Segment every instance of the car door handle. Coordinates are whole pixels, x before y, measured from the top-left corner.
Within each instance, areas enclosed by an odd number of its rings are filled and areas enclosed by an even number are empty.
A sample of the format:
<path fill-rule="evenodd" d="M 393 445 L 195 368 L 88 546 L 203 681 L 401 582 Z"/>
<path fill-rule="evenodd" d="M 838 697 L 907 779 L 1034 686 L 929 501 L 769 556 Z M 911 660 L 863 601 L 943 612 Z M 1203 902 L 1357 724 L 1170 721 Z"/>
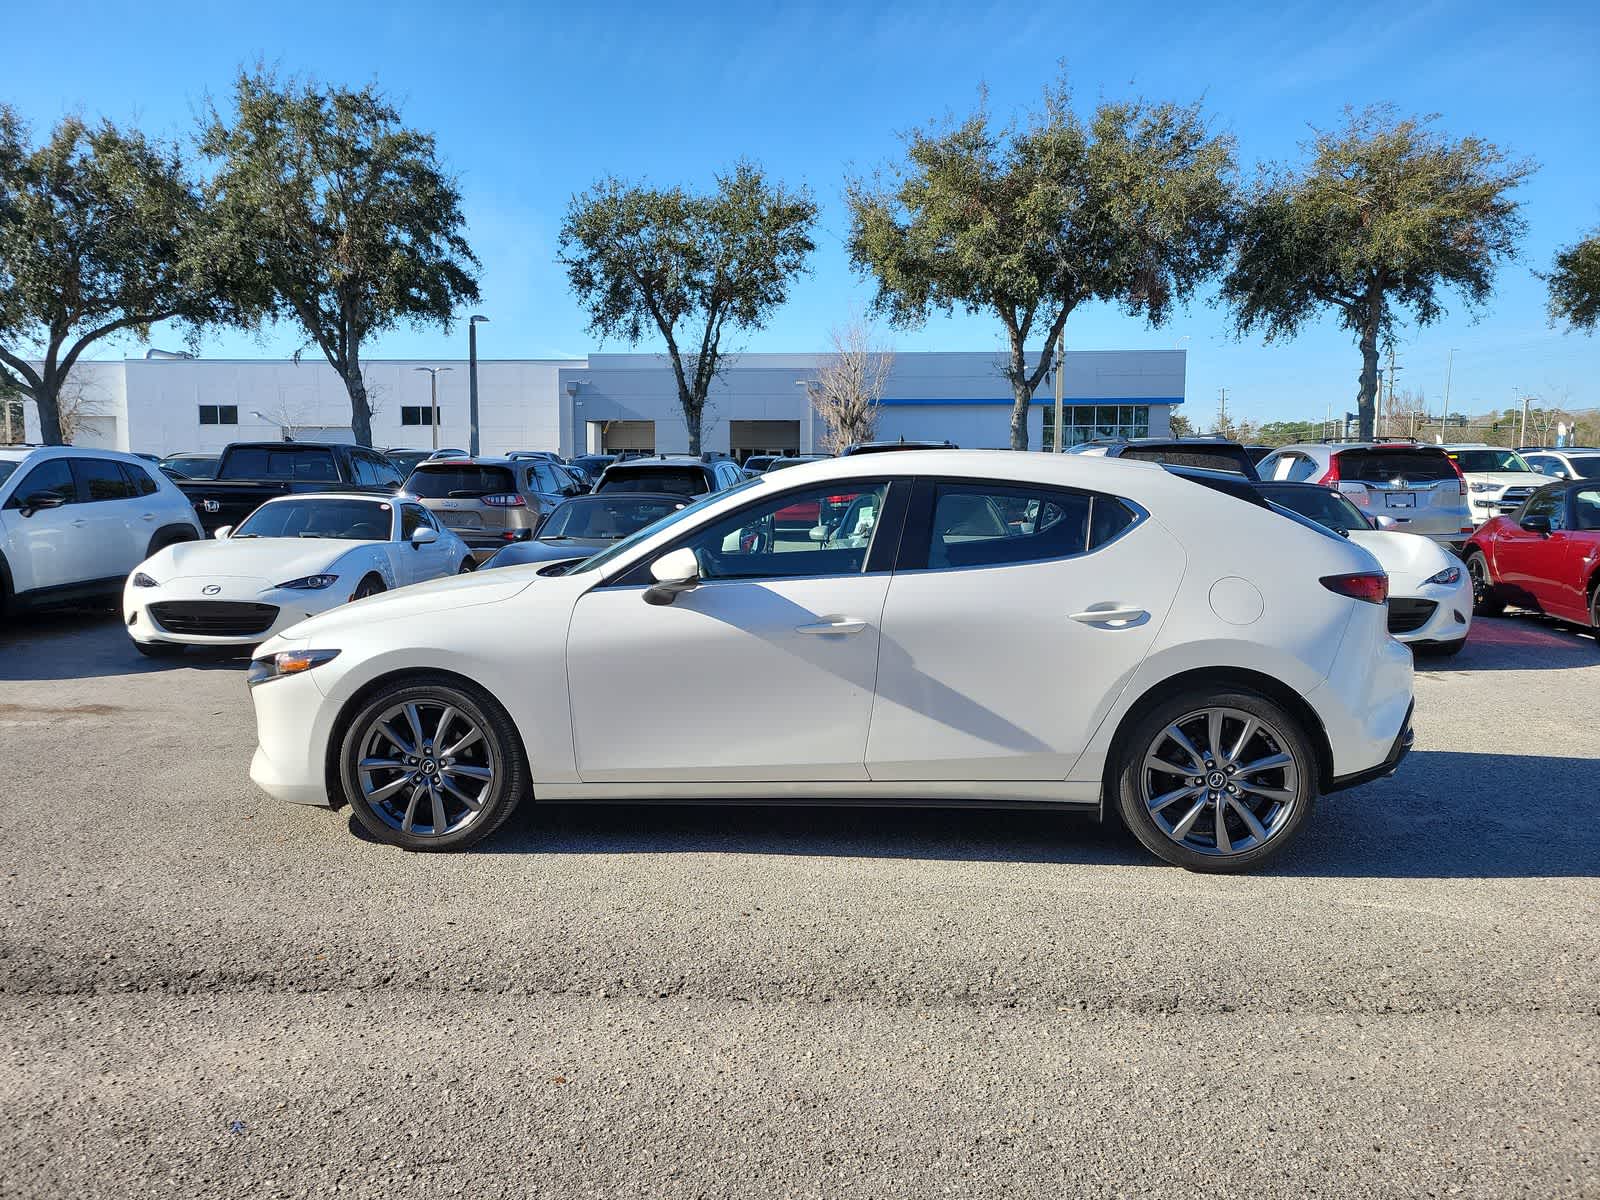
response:
<path fill-rule="evenodd" d="M 1110 607 L 1106 608 L 1094 608 L 1084 611 L 1070 614 L 1070 618 L 1081 623 L 1095 625 L 1131 625 L 1141 621 L 1149 615 L 1146 610 L 1130 607 Z"/>
<path fill-rule="evenodd" d="M 859 633 L 865 629 L 867 624 L 864 620 L 848 618 L 839 618 L 795 626 L 795 632 L 805 634 L 826 635 Z"/>
<path fill-rule="evenodd" d="M 81 528 L 87 525 L 88 521 L 82 518 L 77 518 L 70 522 L 73 527 L 77 528 Z"/>

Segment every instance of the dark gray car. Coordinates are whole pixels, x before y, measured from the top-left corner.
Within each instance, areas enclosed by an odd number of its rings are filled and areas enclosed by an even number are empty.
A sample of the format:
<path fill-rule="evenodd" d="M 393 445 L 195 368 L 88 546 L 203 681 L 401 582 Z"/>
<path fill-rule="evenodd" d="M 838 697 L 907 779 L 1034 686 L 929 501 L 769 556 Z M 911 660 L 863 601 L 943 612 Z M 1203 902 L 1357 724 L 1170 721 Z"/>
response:
<path fill-rule="evenodd" d="M 617 491 L 602 495 L 586 495 L 567 500 L 550 515 L 534 539 L 506 546 L 484 564 L 484 568 L 583 559 L 683 508 L 690 503 L 689 498 L 679 494 Z"/>

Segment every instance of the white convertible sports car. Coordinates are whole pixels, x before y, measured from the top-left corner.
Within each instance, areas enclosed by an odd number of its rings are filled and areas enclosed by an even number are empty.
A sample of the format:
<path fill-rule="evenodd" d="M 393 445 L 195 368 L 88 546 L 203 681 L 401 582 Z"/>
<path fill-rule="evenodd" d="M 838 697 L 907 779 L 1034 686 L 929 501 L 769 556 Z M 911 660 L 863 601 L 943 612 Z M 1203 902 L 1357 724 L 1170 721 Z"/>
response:
<path fill-rule="evenodd" d="M 235 529 L 220 528 L 211 540 L 169 546 L 136 567 L 124 586 L 124 618 L 137 650 L 152 657 L 180 653 L 186 645 L 252 646 L 309 617 L 348 602 L 416 583 L 473 569 L 467 544 L 441 526 L 425 507 L 403 496 L 386 498 L 365 494 L 325 493 L 288 496 L 265 503 Z"/>
<path fill-rule="evenodd" d="M 1328 487 L 1307 483 L 1265 482 L 1256 486 L 1264 497 L 1359 543 L 1376 557 L 1389 578 L 1388 625 L 1392 636 L 1424 654 L 1454 655 L 1464 647 L 1470 628 L 1473 608 L 1472 583 L 1463 561 L 1432 539 L 1380 524 L 1386 519 L 1378 516 L 1378 528 L 1344 495 Z"/>
<path fill-rule="evenodd" d="M 932 450 L 835 458 L 766 474 L 687 506 L 578 564 L 525 564 L 417 587 L 308 620 L 259 647 L 248 676 L 259 728 L 251 778 L 279 800 L 324 805 L 346 802 L 375 838 L 412 849 L 458 849 L 494 832 L 523 800 L 704 800 L 860 804 L 991 805 L 1117 813 L 1143 844 L 1169 861 L 1200 870 L 1241 870 L 1264 862 L 1294 838 L 1320 796 L 1391 772 L 1410 745 L 1412 655 L 1386 632 L 1387 579 L 1371 554 L 1345 537 L 1271 507 L 1242 480 L 1186 478 L 1151 464 L 1078 456 Z M 844 512 L 839 528 L 793 523 L 793 513 Z"/>

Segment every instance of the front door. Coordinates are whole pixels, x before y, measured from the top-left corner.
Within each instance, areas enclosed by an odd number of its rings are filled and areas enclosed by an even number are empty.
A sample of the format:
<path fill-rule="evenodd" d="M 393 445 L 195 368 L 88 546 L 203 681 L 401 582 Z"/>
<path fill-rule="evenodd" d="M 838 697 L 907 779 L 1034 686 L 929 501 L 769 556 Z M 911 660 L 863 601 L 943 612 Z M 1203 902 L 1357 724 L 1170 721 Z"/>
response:
<path fill-rule="evenodd" d="M 1529 500 L 1520 514 L 1496 535 L 1494 549 L 1496 578 L 1511 591 L 1513 602 L 1532 605 L 1543 611 L 1560 611 L 1560 604 L 1553 578 L 1566 549 L 1566 498 L 1562 487 L 1544 488 Z M 1517 522 L 1531 516 L 1543 516 L 1551 521 L 1551 533 L 1526 529 Z"/>
<path fill-rule="evenodd" d="M 1063 780 L 1152 644 L 1166 616 L 1184 569 L 1184 552 L 1168 533 L 1117 498 L 1037 485 L 971 481 L 920 482 L 906 525 L 901 562 L 888 591 L 867 765 L 872 780 Z"/>
<path fill-rule="evenodd" d="M 690 547 L 699 564 L 702 583 L 661 606 L 645 602 L 649 564 L 641 564 L 613 583 L 595 588 L 577 600 L 568 633 L 567 668 L 578 773 L 583 782 L 760 782 L 861 780 L 878 657 L 879 630 L 897 522 L 882 519 L 890 485 L 880 481 L 850 481 L 796 489 L 758 501 L 662 550 Z M 797 529 L 779 524 L 775 514 L 798 503 L 831 507 L 836 522 Z"/>
<path fill-rule="evenodd" d="M 441 538 L 433 542 L 419 545 L 410 542 L 412 534 L 419 528 L 439 529 L 439 525 L 420 505 L 408 503 L 401 506 L 401 535 L 402 543 L 398 557 L 400 564 L 398 581 L 401 586 L 424 581 L 446 574 L 450 569 L 448 544 Z"/>
<path fill-rule="evenodd" d="M 19 592 L 81 583 L 115 571 L 100 571 L 98 561 L 101 554 L 87 534 L 89 520 L 82 516 L 84 506 L 77 503 L 77 487 L 68 458 L 49 458 L 32 467 L 16 484 L 7 503 L 7 557 L 13 573 L 14 585 Z M 27 500 L 46 493 L 60 497 L 64 503 L 60 507 L 32 509 L 28 517 L 20 515 Z"/>

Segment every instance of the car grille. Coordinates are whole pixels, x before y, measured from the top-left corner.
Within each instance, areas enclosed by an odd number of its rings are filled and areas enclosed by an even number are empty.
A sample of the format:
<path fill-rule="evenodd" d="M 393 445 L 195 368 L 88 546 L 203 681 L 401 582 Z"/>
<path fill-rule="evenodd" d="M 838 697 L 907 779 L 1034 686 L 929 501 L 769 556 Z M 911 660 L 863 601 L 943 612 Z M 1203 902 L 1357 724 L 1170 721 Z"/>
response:
<path fill-rule="evenodd" d="M 152 604 L 149 609 L 154 620 L 169 633 L 227 637 L 261 634 L 271 627 L 279 612 L 278 606 L 255 603 L 217 601 L 197 601 L 193 602 L 163 602 Z"/>
<path fill-rule="evenodd" d="M 1506 509 L 1520 507 L 1535 490 L 1530 487 L 1512 487 L 1504 490 L 1498 498 L 1497 503 L 1501 508 Z"/>
<path fill-rule="evenodd" d="M 1417 598 L 1398 598 L 1390 597 L 1388 604 L 1388 630 L 1393 634 L 1412 632 L 1422 627 L 1433 615 L 1437 607 L 1436 602 Z"/>

